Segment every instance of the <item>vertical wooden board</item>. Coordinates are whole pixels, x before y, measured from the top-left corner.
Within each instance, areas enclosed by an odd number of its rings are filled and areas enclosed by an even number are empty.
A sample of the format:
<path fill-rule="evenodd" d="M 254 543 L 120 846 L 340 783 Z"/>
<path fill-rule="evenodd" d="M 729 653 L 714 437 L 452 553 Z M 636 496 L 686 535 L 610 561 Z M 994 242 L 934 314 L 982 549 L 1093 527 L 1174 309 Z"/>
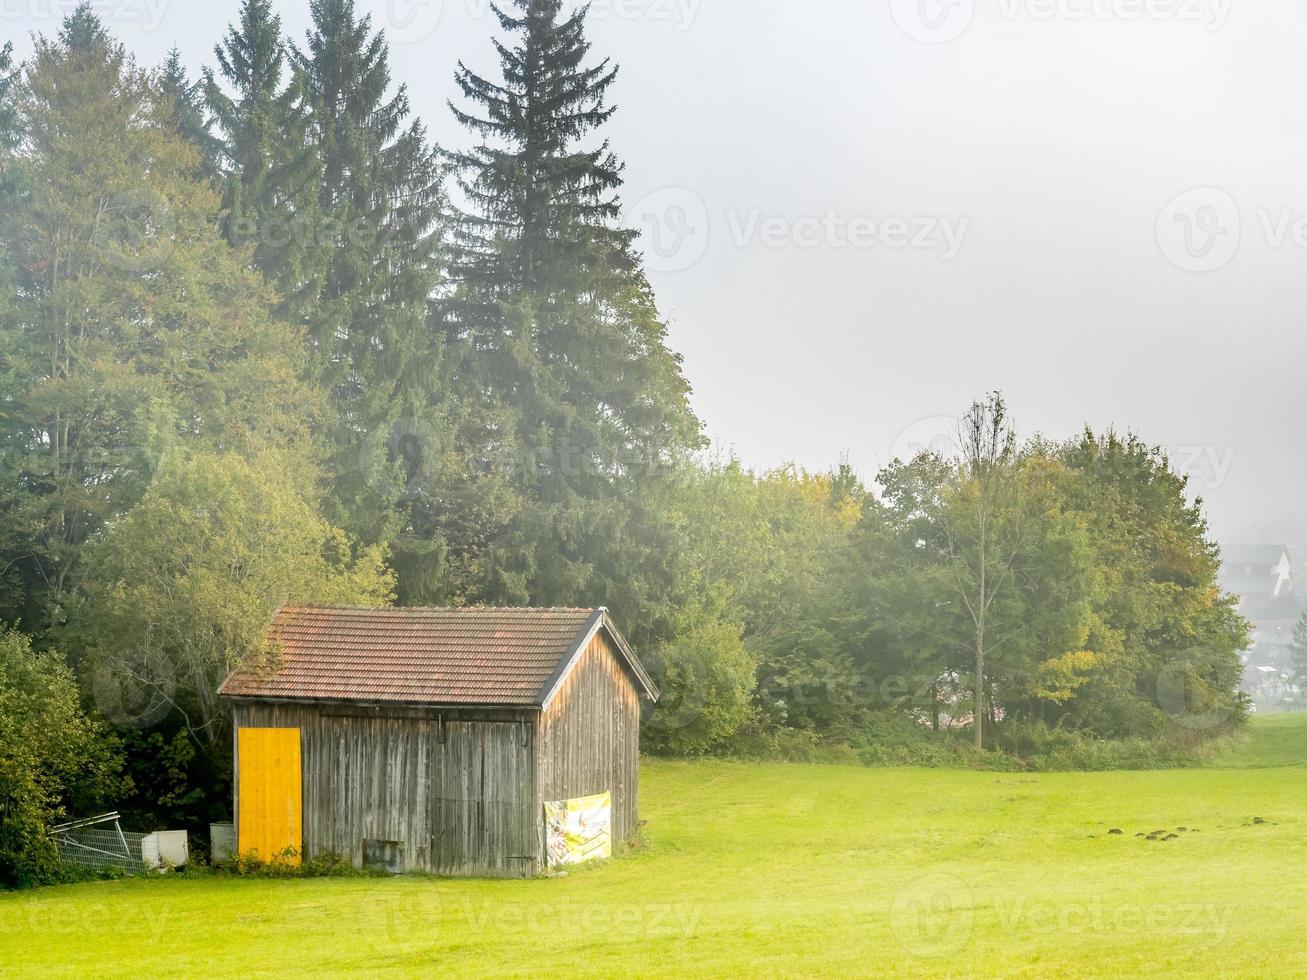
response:
<path fill-rule="evenodd" d="M 292 864 L 299 864 L 302 851 L 302 777 L 300 729 L 242 728 L 238 732 L 239 786 L 238 845 L 242 854 L 253 853 L 266 862 L 292 849 L 295 855 L 287 860 Z"/>
<path fill-rule="evenodd" d="M 240 729 L 299 729 L 301 764 L 301 835 L 304 860 L 332 851 L 361 866 L 364 840 L 404 842 L 407 870 L 459 875 L 521 876 L 539 871 L 543 826 L 536 779 L 535 716 L 479 718 L 466 711 L 452 718 L 396 716 L 308 706 L 258 703 L 236 706 L 237 749 Z M 238 769 L 236 810 L 239 818 L 242 781 Z"/>
<path fill-rule="evenodd" d="M 542 714 L 539 724 L 537 784 L 541 803 L 589 796 L 609 791 L 613 792 L 613 832 L 616 839 L 630 839 L 638 826 L 639 693 L 602 634 L 597 636 L 557 693 L 554 701 Z"/>

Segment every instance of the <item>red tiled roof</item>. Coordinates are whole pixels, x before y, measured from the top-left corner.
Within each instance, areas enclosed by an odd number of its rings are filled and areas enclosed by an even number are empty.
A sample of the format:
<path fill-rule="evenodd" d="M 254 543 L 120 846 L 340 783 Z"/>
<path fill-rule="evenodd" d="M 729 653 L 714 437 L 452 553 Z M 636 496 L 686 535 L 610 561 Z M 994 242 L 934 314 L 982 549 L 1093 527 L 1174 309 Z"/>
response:
<path fill-rule="evenodd" d="M 541 707 L 579 647 L 599 624 L 607 628 L 628 664 L 650 694 L 657 694 L 602 609 L 386 609 L 287 607 L 278 612 L 269 628 L 269 640 L 280 661 L 275 669 L 238 668 L 219 689 L 221 696 L 385 703 Z"/>

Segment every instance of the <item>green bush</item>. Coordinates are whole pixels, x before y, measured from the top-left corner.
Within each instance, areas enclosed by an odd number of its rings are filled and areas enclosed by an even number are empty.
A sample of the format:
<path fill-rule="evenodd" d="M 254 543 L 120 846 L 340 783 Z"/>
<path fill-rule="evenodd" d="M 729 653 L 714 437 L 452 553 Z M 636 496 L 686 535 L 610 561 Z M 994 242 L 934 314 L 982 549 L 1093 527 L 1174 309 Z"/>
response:
<path fill-rule="evenodd" d="M 58 653 L 34 651 L 28 638 L 12 631 L 0 631 L 0 885 L 10 888 L 28 886 L 59 879 L 58 855 L 49 828 L 71 808 L 82 809 L 97 805 L 117 787 L 119 764 L 100 726 L 82 713 L 75 678 Z"/>
<path fill-rule="evenodd" d="M 1141 737 L 1105 739 L 1084 732 L 1054 729 L 1040 723 L 1007 721 L 998 727 L 999 748 L 1027 769 L 1041 771 L 1097 771 L 1178 768 L 1196 765 L 1218 754 L 1235 732 L 1217 737 L 1201 737 L 1185 732 L 1164 733 L 1150 738 Z"/>
<path fill-rule="evenodd" d="M 853 741 L 857 757 L 864 765 L 879 767 L 912 766 L 927 768 L 1017 769 L 1015 761 L 1000 753 L 975 749 L 968 732 L 934 731 L 906 713 L 882 712 L 871 717 L 866 726 Z"/>
<path fill-rule="evenodd" d="M 768 728 L 764 723 L 754 723 L 739 732 L 722 750 L 721 754 L 744 761 L 759 762 L 785 762 L 809 764 L 858 764 L 858 758 L 851 747 L 843 742 L 829 740 L 819 733 L 809 729 L 787 728 Z"/>
<path fill-rule="evenodd" d="M 197 860 L 186 870 L 189 875 L 224 875 L 259 878 L 372 877 L 374 872 L 355 868 L 347 857 L 335 852 L 325 852 L 299 864 L 293 861 L 300 854 L 295 848 L 288 848 L 266 861 L 253 852 L 238 856 L 232 860 L 211 865 Z"/>
<path fill-rule="evenodd" d="M 755 716 L 752 699 L 757 664 L 743 645 L 738 625 L 711 621 L 683 628 L 674 641 L 656 650 L 649 662 L 663 696 L 645 723 L 642 736 L 646 749 L 665 754 L 700 755 L 723 749 Z"/>
<path fill-rule="evenodd" d="M 807 729 L 770 727 L 759 717 L 736 732 L 732 738 L 713 747 L 714 754 L 747 761 L 863 765 L 876 768 L 909 767 L 998 771 L 1094 771 L 1178 768 L 1198 765 L 1219 755 L 1241 734 L 1236 730 L 1215 736 L 1177 731 L 1149 738 L 1102 739 L 1082 732 L 1054 729 L 1040 723 L 1007 721 L 998 726 L 994 747 L 977 751 L 969 730 L 935 731 L 907 713 L 883 711 L 870 713 L 857 733 L 848 739 L 838 739 Z"/>
<path fill-rule="evenodd" d="M 972 744 L 969 731 L 935 732 L 906 715 L 886 713 L 877 716 L 854 742 L 858 759 L 864 764 L 877 767 L 916 766 L 935 768 L 965 768 L 1000 771 L 1081 771 L 1144 770 L 1192 766 L 1212 757 L 1224 747 L 1229 738 L 1197 738 L 1176 733 L 1148 738 L 1103 739 L 1081 732 L 1054 729 L 1040 723 L 1007 721 L 998 726 L 996 744 L 991 750 L 978 751 Z"/>

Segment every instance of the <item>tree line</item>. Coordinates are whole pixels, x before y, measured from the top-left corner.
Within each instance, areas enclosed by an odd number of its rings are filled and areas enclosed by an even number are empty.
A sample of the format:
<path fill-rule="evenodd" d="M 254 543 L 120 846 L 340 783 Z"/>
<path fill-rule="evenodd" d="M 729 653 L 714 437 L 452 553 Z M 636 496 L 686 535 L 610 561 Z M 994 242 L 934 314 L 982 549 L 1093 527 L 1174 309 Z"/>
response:
<path fill-rule="evenodd" d="M 386 38 L 349 0 L 311 0 L 308 34 L 288 38 L 269 0 L 244 0 L 201 77 L 190 78 L 177 51 L 161 67 L 141 67 L 85 2 L 20 65 L 0 54 L 0 622 L 0 868 L 0 881 L 35 880 L 53 867 L 42 826 L 98 796 L 154 820 L 195 824 L 229 815 L 229 727 L 213 692 L 234 663 L 261 650 L 263 625 L 282 602 L 609 606 L 667 693 L 646 721 L 646 745 L 657 752 L 803 754 L 907 739 L 1027 752 L 1061 734 L 1107 739 L 1198 738 L 1236 725 L 1245 709 L 1236 694 L 1247 628 L 1215 583 L 1220 558 L 1182 476 L 1138 438 L 1088 432 L 1066 444 L 1017 437 L 1000 396 L 979 401 L 959 425 L 959 454 L 895 461 L 870 488 L 847 465 L 816 474 L 789 467 L 762 474 L 709 454 L 634 237 L 621 223 L 622 162 L 603 137 L 619 68 L 590 49 L 585 10 L 554 0 L 512 0 L 495 9 L 495 74 L 454 67 L 459 97 L 435 140 L 391 76 Z"/>

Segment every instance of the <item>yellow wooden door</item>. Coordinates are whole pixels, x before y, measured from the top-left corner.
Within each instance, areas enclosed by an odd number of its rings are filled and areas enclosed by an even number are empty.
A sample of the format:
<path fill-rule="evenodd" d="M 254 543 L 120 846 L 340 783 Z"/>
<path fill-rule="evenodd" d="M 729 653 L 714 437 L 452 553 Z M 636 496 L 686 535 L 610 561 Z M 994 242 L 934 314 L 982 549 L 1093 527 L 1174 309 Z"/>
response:
<path fill-rule="evenodd" d="M 300 729 L 241 728 L 238 732 L 238 847 L 242 855 L 256 854 L 262 861 L 283 860 L 298 866 L 302 853 L 302 779 Z"/>

